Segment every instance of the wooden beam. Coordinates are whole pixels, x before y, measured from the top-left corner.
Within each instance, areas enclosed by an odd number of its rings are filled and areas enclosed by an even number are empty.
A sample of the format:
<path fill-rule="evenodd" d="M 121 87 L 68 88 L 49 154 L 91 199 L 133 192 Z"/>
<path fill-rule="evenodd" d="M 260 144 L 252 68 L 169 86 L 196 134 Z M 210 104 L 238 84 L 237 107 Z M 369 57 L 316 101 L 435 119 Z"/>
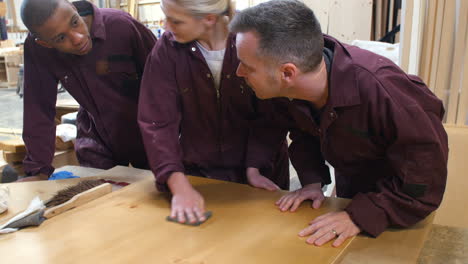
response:
<path fill-rule="evenodd" d="M 403 19 L 401 29 L 402 34 L 400 50 L 400 67 L 407 73 L 409 69 L 409 63 L 411 48 L 412 30 L 413 20 L 413 16 L 414 4 L 412 0 L 404 0 L 402 8 L 403 10 Z"/>
<path fill-rule="evenodd" d="M 26 152 L 26 148 L 24 143 L 22 139 L 20 138 L 17 138 L 13 139 L 1 141 L 0 142 L 0 149 L 4 151 L 7 151 L 17 153 L 22 153 Z"/>
<path fill-rule="evenodd" d="M 380 39 L 383 35 L 382 34 L 382 26 L 381 28 L 382 20 L 382 16 L 383 0 L 374 0 L 374 38 L 376 41 Z"/>
<path fill-rule="evenodd" d="M 458 110 L 456 122 L 457 125 L 465 125 L 466 123 L 467 116 L 468 110 L 468 43 L 465 43 L 464 54 L 464 64 L 463 75 L 462 73 L 463 79 L 461 85 L 461 89 L 460 97 L 458 105 Z"/>
<path fill-rule="evenodd" d="M 464 51 L 466 48 L 466 44 L 468 17 L 468 1 L 461 1 L 457 28 L 455 36 L 456 36 L 454 52 L 453 61 L 453 68 L 452 73 L 450 79 L 450 92 L 448 100 L 447 112 L 446 117 L 447 115 L 446 124 L 455 124 L 457 117 L 457 109 L 459 105 L 459 100 L 460 90 L 464 88 L 467 89 L 466 87 L 460 87 L 461 83 L 463 79 L 462 72 L 463 67 L 468 67 L 468 64 L 463 65 L 463 59 Z"/>
<path fill-rule="evenodd" d="M 3 159 L 8 163 L 21 162 L 24 160 L 26 153 L 22 152 L 23 153 L 18 153 L 7 151 L 3 151 Z"/>
<path fill-rule="evenodd" d="M 427 9 L 425 21 L 425 25 L 423 34 L 422 51 L 420 60 L 420 64 L 419 75 L 425 83 L 429 85 L 429 87 L 433 92 L 434 87 L 429 84 L 430 78 L 432 60 L 432 56 L 434 44 L 435 30 L 436 18 L 437 8 L 437 4 L 436 0 L 427 0 Z"/>
<path fill-rule="evenodd" d="M 436 18 L 434 34 L 434 42 L 432 54 L 432 58 L 430 74 L 429 85 L 432 89 L 434 93 L 436 89 L 436 83 L 438 75 L 437 76 L 439 61 L 439 55 L 441 43 L 441 39 L 443 22 L 444 16 L 445 0 L 437 0 L 437 9 L 435 18 Z M 453 0 L 448 0 L 451 1 Z"/>
<path fill-rule="evenodd" d="M 447 0 L 449 1 L 445 1 L 444 13 L 444 17 L 442 26 L 441 43 L 439 53 L 439 63 L 437 73 L 437 77 L 435 89 L 435 95 L 443 101 L 445 106 L 447 106 L 448 93 L 450 85 L 450 79 L 452 66 L 453 62 L 454 44 L 454 38 L 456 22 L 456 2 L 452 0 Z"/>

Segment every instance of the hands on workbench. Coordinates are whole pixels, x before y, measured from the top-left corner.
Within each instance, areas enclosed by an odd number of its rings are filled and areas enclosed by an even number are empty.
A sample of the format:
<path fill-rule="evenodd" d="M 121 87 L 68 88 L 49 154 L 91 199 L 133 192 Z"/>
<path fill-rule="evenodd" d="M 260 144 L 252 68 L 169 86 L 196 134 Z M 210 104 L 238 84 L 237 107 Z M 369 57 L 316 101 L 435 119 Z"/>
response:
<path fill-rule="evenodd" d="M 281 197 L 276 203 L 280 210 L 284 212 L 288 210 L 292 212 L 296 211 L 299 206 L 303 201 L 308 200 L 312 200 L 312 207 L 317 210 L 321 205 L 325 198 L 323 192 L 321 188 L 321 183 L 315 183 L 306 185 L 302 188 L 295 191 L 289 193 Z"/>
<path fill-rule="evenodd" d="M 205 213 L 205 209 L 204 200 L 202 196 L 199 192 L 195 190 L 186 177 L 183 173 L 179 172 L 175 172 L 171 174 L 168 180 L 168 185 L 172 193 L 171 210 L 171 218 L 177 219 L 179 223 L 184 223 L 187 221 L 191 223 L 202 222 L 206 220 Z"/>
<path fill-rule="evenodd" d="M 17 180 L 16 182 L 20 182 L 33 181 L 39 181 L 48 180 L 48 176 L 44 174 L 38 174 L 38 175 L 26 177 L 22 178 Z"/>
<path fill-rule="evenodd" d="M 271 191 L 275 191 L 280 189 L 278 186 L 269 179 L 264 176 L 260 174 L 260 172 L 257 168 L 249 167 L 246 172 L 248 183 L 252 186 L 258 188 L 265 189 Z"/>
<path fill-rule="evenodd" d="M 299 232 L 300 237 L 310 236 L 305 242 L 319 246 L 320 246 L 336 238 L 332 245 L 332 246 L 337 247 L 341 245 L 345 240 L 358 234 L 361 232 L 358 226 L 354 224 L 348 213 L 344 211 L 333 212 L 322 215 L 310 222 L 308 227 Z M 276 203 L 280 210 L 284 212 L 288 210 L 295 212 L 301 203 L 306 200 L 312 200 L 312 207 L 317 210 L 321 205 L 325 198 L 320 183 L 316 183 L 307 185 L 300 189 L 282 196 Z"/>
<path fill-rule="evenodd" d="M 354 223 L 346 211 L 342 211 L 338 212 L 332 212 L 319 216 L 309 223 L 309 226 L 299 232 L 299 236 L 303 237 L 311 235 L 306 241 L 307 243 L 317 245 L 315 246 L 320 246 L 334 239 L 336 239 L 331 246 L 338 247 L 347 239 L 355 236 L 361 232 L 360 228 L 356 225 Z"/>

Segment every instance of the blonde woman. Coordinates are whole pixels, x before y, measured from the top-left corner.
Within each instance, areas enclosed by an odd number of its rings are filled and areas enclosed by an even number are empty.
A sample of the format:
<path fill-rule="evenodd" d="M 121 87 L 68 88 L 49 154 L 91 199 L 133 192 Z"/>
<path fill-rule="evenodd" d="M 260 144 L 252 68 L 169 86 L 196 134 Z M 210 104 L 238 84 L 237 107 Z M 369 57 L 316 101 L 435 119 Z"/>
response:
<path fill-rule="evenodd" d="M 154 48 L 148 59 L 143 78 L 139 106 L 139 122 L 151 168 L 156 178 L 156 185 L 160 191 L 172 191 L 171 216 L 182 222 L 204 221 L 205 203 L 203 197 L 190 184 L 185 175 L 192 175 L 241 183 L 249 183 L 253 186 L 270 190 L 289 189 L 289 175 L 287 151 L 285 141 L 285 132 L 279 129 L 262 127 L 257 125 L 272 113 L 269 102 L 258 101 L 253 92 L 242 78 L 235 76 L 239 61 L 236 55 L 235 36 L 229 34 L 227 26 L 231 16 L 232 8 L 229 0 L 162 0 L 161 7 L 166 16 L 165 32 Z"/>

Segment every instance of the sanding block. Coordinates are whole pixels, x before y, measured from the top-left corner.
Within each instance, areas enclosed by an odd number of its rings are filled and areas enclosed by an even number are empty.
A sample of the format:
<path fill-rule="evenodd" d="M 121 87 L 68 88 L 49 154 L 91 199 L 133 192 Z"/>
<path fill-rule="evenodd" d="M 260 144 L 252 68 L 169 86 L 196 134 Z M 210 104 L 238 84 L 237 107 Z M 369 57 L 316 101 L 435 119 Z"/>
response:
<path fill-rule="evenodd" d="M 205 222 L 212 216 L 212 212 L 211 211 L 207 211 L 204 213 L 206 221 L 199 221 L 197 218 L 197 221 L 193 223 L 188 221 L 182 223 L 177 220 L 177 217 L 173 218 L 174 217 L 168 216 L 167 215 L 166 220 L 169 221 L 185 225 L 194 226 L 198 226 Z M 188 219 L 187 215 L 186 218 L 187 219 Z"/>

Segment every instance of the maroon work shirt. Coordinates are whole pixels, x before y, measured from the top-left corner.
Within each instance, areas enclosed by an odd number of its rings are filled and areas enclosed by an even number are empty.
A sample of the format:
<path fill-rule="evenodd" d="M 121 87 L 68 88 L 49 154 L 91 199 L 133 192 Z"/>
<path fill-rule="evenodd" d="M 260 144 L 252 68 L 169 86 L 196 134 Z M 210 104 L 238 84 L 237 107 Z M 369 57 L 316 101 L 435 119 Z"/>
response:
<path fill-rule="evenodd" d="M 417 77 L 405 74 L 402 70 L 388 59 L 356 47 L 343 44 L 331 37 L 325 35 L 325 46 L 334 52 L 329 79 L 329 97 L 325 107 L 318 112 L 307 101 L 295 100 L 275 99 L 278 112 L 288 113 L 281 122 L 289 123 L 291 134 L 290 156 L 303 185 L 316 182 L 329 183 L 330 179 L 329 171 L 323 161 L 327 160 L 335 169 L 337 195 L 341 197 L 352 198 L 352 202 L 345 209 L 357 225 L 370 235 L 377 236 L 389 226 L 407 227 L 421 220 L 437 208 L 441 202 L 446 184 L 448 149 L 447 136 L 441 121 L 444 114 L 442 102 L 434 96 L 422 81 Z"/>
<path fill-rule="evenodd" d="M 41 173 L 49 175 L 53 172 L 52 161 L 55 147 L 55 109 L 57 94 L 57 84 L 59 80 L 63 85 L 82 107 L 92 115 L 99 135 L 116 160 L 139 163 L 146 160 L 145 154 L 137 121 L 137 106 L 139 91 L 139 85 L 147 56 L 150 52 L 156 40 L 153 34 L 144 26 L 135 20 L 127 13 L 113 9 L 100 9 L 85 1 L 73 2 L 81 14 L 86 10 L 95 15 L 90 32 L 93 43 L 93 47 L 90 53 L 83 56 L 62 53 L 54 49 L 49 49 L 36 44 L 32 35 L 28 36 L 25 42 L 24 115 L 24 127 L 23 136 L 28 152 L 24 162 L 26 172 L 30 175 Z"/>
<path fill-rule="evenodd" d="M 191 174 L 194 170 L 206 177 L 245 183 L 245 170 L 246 166 L 259 168 L 264 174 L 285 190 L 289 184 L 288 159 L 283 131 L 271 129 L 270 134 L 281 133 L 282 139 L 269 141 L 274 145 L 272 152 L 255 147 L 263 144 L 254 144 L 255 138 L 250 137 L 251 128 L 261 119 L 261 111 L 268 102 L 262 102 L 258 100 L 242 78 L 236 76 L 236 70 L 239 63 L 236 52 L 234 35 L 228 36 L 219 90 L 216 90 L 211 72 L 196 42 L 182 44 L 175 41 L 171 33 L 166 32 L 157 43 L 148 59 L 142 83 L 139 107 L 139 121 L 150 165 L 155 176 L 157 187 L 161 190 L 167 190 L 166 181 L 172 172 L 183 172 Z"/>

